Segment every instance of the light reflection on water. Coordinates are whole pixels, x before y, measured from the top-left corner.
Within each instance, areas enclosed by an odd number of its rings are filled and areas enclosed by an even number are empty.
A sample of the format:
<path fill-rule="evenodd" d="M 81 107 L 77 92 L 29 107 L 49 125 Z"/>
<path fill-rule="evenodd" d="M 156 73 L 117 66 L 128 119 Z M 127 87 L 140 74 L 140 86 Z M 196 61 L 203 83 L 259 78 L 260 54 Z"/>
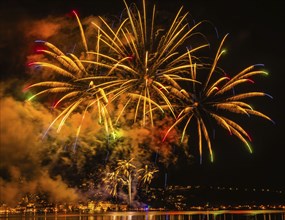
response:
<path fill-rule="evenodd" d="M 217 211 L 180 211 L 158 212 L 154 211 L 144 212 L 109 212 L 101 214 L 56 214 L 36 215 L 32 214 L 6 215 L 1 215 L 0 220 L 285 220 L 285 210 L 232 210 L 234 211 L 226 210 L 221 210 Z"/>

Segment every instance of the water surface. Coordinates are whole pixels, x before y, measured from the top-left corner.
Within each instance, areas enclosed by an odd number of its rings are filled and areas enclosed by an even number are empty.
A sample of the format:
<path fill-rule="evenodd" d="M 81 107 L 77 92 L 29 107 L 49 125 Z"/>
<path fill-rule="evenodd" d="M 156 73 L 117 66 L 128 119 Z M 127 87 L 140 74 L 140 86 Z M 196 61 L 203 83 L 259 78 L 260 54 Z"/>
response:
<path fill-rule="evenodd" d="M 38 214 L 28 213 L 24 214 L 2 215 L 0 216 L 0 220 L 54 220 L 285 220 L 285 210 L 219 210 L 217 211 L 157 211 L 135 212 L 111 212 L 91 214 L 64 214 L 60 213 L 56 214 Z"/>

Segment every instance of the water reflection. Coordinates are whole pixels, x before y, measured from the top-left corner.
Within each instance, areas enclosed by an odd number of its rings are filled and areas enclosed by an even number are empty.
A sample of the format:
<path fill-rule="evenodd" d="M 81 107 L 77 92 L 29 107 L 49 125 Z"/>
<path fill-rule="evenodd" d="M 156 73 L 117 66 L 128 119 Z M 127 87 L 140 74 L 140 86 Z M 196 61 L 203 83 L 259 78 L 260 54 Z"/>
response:
<path fill-rule="evenodd" d="M 32 214 L 6 215 L 0 216 L 0 220 L 53 220 L 285 220 L 285 210 L 233 210 L 235 211 L 227 210 L 220 210 L 218 211 L 185 211 L 177 212 L 173 211 L 167 212 L 110 212 L 98 214 L 46 214 L 42 215 Z"/>

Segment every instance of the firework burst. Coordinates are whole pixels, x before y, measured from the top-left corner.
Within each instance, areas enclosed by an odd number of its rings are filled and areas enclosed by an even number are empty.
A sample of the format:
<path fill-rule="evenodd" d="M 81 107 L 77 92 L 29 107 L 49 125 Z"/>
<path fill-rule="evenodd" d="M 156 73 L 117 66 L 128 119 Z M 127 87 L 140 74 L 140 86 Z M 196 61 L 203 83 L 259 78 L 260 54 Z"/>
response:
<path fill-rule="evenodd" d="M 258 75 L 268 75 L 268 73 L 262 70 L 255 70 L 261 65 L 253 65 L 243 70 L 231 78 L 224 74 L 222 70 L 217 65 L 220 58 L 225 51 L 222 47 L 226 38 L 226 35 L 222 41 L 217 52 L 212 64 L 208 70 L 208 74 L 200 79 L 202 76 L 197 73 L 196 65 L 191 65 L 192 67 L 190 73 L 192 79 L 197 80 L 198 77 L 202 84 L 191 83 L 193 84 L 187 86 L 186 90 L 178 91 L 176 92 L 179 101 L 173 106 L 178 113 L 175 123 L 169 128 L 164 137 L 164 141 L 166 139 L 169 131 L 178 125 L 184 123 L 184 125 L 181 139 L 183 140 L 185 134 L 192 123 L 195 124 L 198 135 L 198 142 L 200 157 L 200 163 L 202 163 L 202 154 L 203 140 L 205 140 L 211 157 L 211 161 L 213 161 L 213 154 L 211 140 L 209 133 L 210 128 L 209 121 L 214 121 L 219 126 L 227 130 L 230 134 L 235 136 L 246 145 L 250 153 L 252 153 L 252 149 L 250 145 L 251 138 L 241 125 L 240 125 L 226 113 L 240 114 L 248 116 L 253 115 L 261 117 L 266 119 L 272 121 L 269 117 L 262 113 L 253 109 L 245 100 L 249 98 L 261 96 L 267 96 L 271 98 L 271 96 L 263 92 L 252 91 L 236 92 L 238 87 L 244 84 L 253 83 L 253 80 L 249 78 Z M 191 55 L 188 62 L 192 63 Z"/>
<path fill-rule="evenodd" d="M 102 48 L 109 48 L 104 54 L 98 52 L 87 52 L 97 57 L 96 60 L 82 60 L 81 62 L 90 64 L 95 66 L 102 63 L 108 63 L 108 70 L 104 73 L 109 77 L 115 77 L 115 79 L 103 84 L 99 85 L 105 92 L 111 102 L 120 102 L 123 106 L 116 120 L 117 122 L 126 109 L 134 109 L 134 124 L 138 119 L 144 127 L 149 122 L 153 127 L 154 123 L 154 111 L 159 110 L 163 113 L 165 108 L 174 114 L 171 101 L 168 96 L 172 88 L 181 89 L 177 81 L 194 81 L 190 77 L 185 77 L 185 73 L 191 66 L 188 61 L 188 56 L 198 50 L 208 45 L 202 44 L 194 48 L 190 51 L 185 48 L 181 50 L 182 45 L 185 41 L 190 39 L 192 35 L 198 34 L 193 31 L 202 23 L 199 23 L 190 28 L 186 21 L 187 13 L 182 14 L 182 7 L 178 12 L 167 30 L 155 27 L 155 18 L 156 10 L 154 6 L 152 12 L 149 16 L 146 10 L 145 1 L 143 1 L 143 8 L 142 13 L 135 5 L 129 6 L 125 3 L 126 8 L 122 15 L 121 22 L 116 30 L 113 30 L 104 19 L 100 17 L 102 27 L 95 23 L 93 23 L 98 30 L 98 38 L 100 41 L 97 46 L 100 44 Z M 123 100 L 122 95 L 125 97 Z"/>
<path fill-rule="evenodd" d="M 41 90 L 29 99 L 42 95 L 53 93 L 61 98 L 55 103 L 54 108 L 61 104 L 63 109 L 51 124 L 49 128 L 59 121 L 58 132 L 72 112 L 79 111 L 83 114 L 82 123 L 86 112 L 94 110 L 98 116 L 99 122 L 103 124 L 108 134 L 114 134 L 114 124 L 120 125 L 120 120 L 125 115 L 132 112 L 132 124 L 137 123 L 143 126 L 154 126 L 158 114 L 163 115 L 167 114 L 174 116 L 176 120 L 166 133 L 163 140 L 165 140 L 170 131 L 183 122 L 185 122 L 181 139 L 183 140 L 189 125 L 195 122 L 198 133 L 198 142 L 201 161 L 203 141 L 205 139 L 212 159 L 213 160 L 212 146 L 207 124 L 209 118 L 238 138 L 252 151 L 249 144 L 250 138 L 246 131 L 237 123 L 223 113 L 228 112 L 237 114 L 254 115 L 270 120 L 270 118 L 260 112 L 255 110 L 243 100 L 247 98 L 268 95 L 262 92 L 245 92 L 237 94 L 232 91 L 240 85 L 251 81 L 250 77 L 267 73 L 260 70 L 254 70 L 256 66 L 252 66 L 247 68 L 231 78 L 221 74 L 221 70 L 217 64 L 223 52 L 222 47 L 225 37 L 223 40 L 212 63 L 201 62 L 202 58 L 195 56 L 196 52 L 209 45 L 205 41 L 193 47 L 197 42 L 191 43 L 192 36 L 196 35 L 204 37 L 197 29 L 203 22 L 191 26 L 187 21 L 187 13 L 183 13 L 181 7 L 167 29 L 161 28 L 156 23 L 156 10 L 155 5 L 149 13 L 146 9 L 145 0 L 142 0 L 142 11 L 134 4 L 129 6 L 124 0 L 125 8 L 115 29 L 106 19 L 99 17 L 100 23 L 92 22 L 95 28 L 95 48 L 91 50 L 84 32 L 84 28 L 74 10 L 73 12 L 79 25 L 83 48 L 80 56 L 71 53 L 66 54 L 49 42 L 37 41 L 46 48 L 38 51 L 51 58 L 52 62 L 42 61 L 31 62 L 29 66 L 49 69 L 55 76 L 55 80 L 45 81 L 32 84 L 29 88 L 40 88 Z M 199 70 L 209 69 L 206 79 L 201 79 Z M 81 124 L 77 130 L 77 138 L 81 129 Z"/>
<path fill-rule="evenodd" d="M 112 28 L 107 21 L 100 17 L 101 25 L 91 22 L 97 29 L 95 50 L 89 50 L 82 25 L 75 11 L 73 12 L 78 22 L 84 50 L 80 58 L 72 53 L 66 54 L 54 45 L 44 41 L 35 41 L 42 44 L 47 48 L 38 51 L 51 58 L 54 62 L 33 62 L 28 65 L 35 67 L 40 67 L 51 70 L 56 76 L 57 81 L 45 81 L 33 84 L 29 88 L 39 88 L 43 89 L 29 99 L 45 94 L 54 93 L 62 97 L 52 107 L 56 107 L 61 103 L 66 102 L 63 110 L 50 125 L 61 119 L 58 129 L 59 131 L 69 116 L 76 110 L 85 106 L 81 111 L 85 112 L 96 105 L 100 122 L 104 124 L 107 132 L 114 132 L 113 121 L 118 122 L 121 116 L 131 108 L 133 112 L 133 122 L 139 121 L 144 126 L 149 122 L 154 126 L 154 111 L 159 110 L 164 113 L 165 109 L 170 110 L 174 116 L 171 100 L 167 96 L 174 90 L 181 90 L 178 81 L 194 81 L 190 77 L 185 77 L 185 73 L 191 66 L 188 61 L 188 55 L 208 45 L 203 43 L 189 51 L 185 48 L 181 51 L 181 47 L 185 41 L 190 39 L 192 35 L 199 34 L 193 31 L 202 23 L 197 24 L 190 28 L 186 21 L 187 13 L 182 14 L 182 8 L 178 11 L 168 30 L 155 28 L 155 6 L 152 11 L 150 20 L 143 0 L 143 13 L 134 5 L 129 7 L 125 1 L 125 10 L 122 14 L 122 18 L 116 29 Z M 112 116 L 117 120 L 112 120 L 106 106 L 112 102 L 121 107 L 116 116 Z M 79 126 L 77 134 L 81 130 Z"/>

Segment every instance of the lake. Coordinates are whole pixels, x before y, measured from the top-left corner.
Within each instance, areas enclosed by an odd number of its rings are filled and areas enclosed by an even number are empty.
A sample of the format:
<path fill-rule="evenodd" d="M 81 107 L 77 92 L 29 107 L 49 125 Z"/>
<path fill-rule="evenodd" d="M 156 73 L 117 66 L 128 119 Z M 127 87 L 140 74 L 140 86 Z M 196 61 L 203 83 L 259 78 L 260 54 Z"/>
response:
<path fill-rule="evenodd" d="M 216 211 L 157 211 L 135 212 L 111 212 L 91 214 L 41 214 L 43 215 L 28 213 L 29 214 L 7 215 L 1 215 L 0 219 L 7 220 L 285 220 L 285 210 L 218 210 Z"/>

